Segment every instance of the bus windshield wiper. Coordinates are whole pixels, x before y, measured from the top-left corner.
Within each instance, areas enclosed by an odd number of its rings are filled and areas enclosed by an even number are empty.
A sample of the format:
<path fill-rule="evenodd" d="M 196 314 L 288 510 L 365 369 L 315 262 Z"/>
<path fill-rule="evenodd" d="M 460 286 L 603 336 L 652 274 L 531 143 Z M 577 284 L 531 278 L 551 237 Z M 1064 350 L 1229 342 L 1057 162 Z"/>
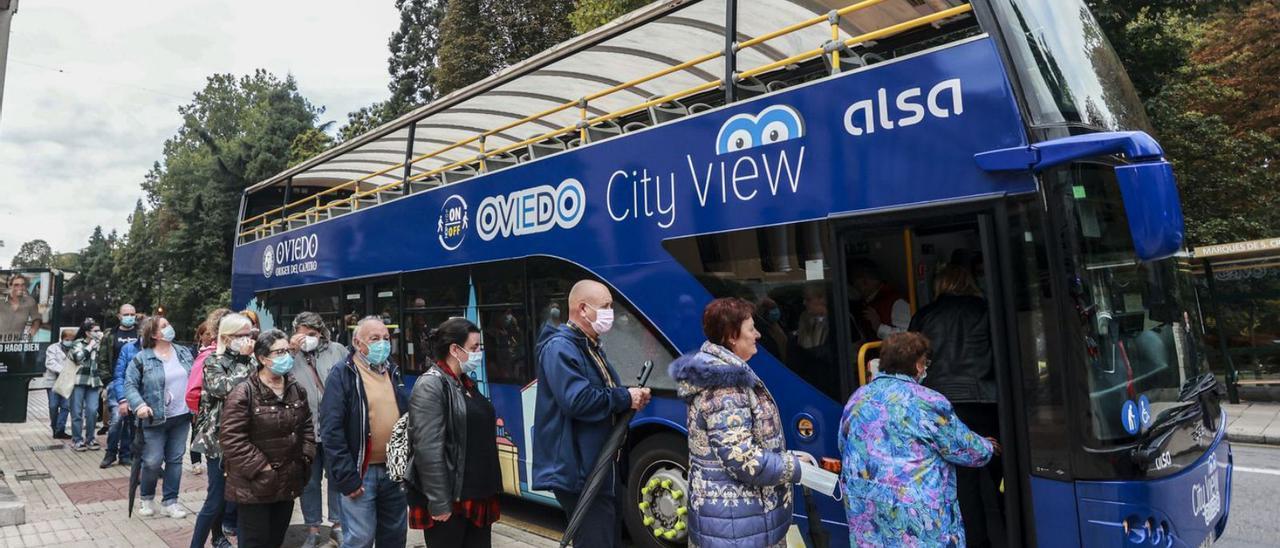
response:
<path fill-rule="evenodd" d="M 1203 420 L 1214 418 L 1205 416 L 1205 403 L 1203 395 L 1216 389 L 1217 382 L 1211 373 L 1206 373 L 1184 384 L 1179 395 L 1179 404 L 1164 410 L 1156 417 L 1151 426 L 1134 447 L 1132 451 L 1132 460 L 1143 467 L 1149 466 L 1155 460 L 1166 445 L 1168 440 L 1179 427 L 1197 419 Z"/>

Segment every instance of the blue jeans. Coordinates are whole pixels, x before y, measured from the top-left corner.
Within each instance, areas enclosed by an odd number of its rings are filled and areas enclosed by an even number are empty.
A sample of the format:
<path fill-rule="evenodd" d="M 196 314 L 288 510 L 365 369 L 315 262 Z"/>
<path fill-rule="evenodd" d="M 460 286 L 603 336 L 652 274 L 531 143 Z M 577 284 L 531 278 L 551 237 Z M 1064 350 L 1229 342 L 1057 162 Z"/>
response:
<path fill-rule="evenodd" d="M 223 537 L 222 528 L 226 503 L 225 498 L 225 479 L 223 475 L 222 458 L 208 458 L 206 463 L 207 467 L 207 487 L 206 498 L 196 518 L 190 548 L 203 548 L 211 532 L 215 542 Z"/>
<path fill-rule="evenodd" d="M 87 443 L 95 440 L 95 426 L 97 419 L 97 414 L 100 403 L 99 388 L 95 388 L 84 385 L 76 385 L 71 396 L 72 437 L 74 443 Z"/>
<path fill-rule="evenodd" d="M 53 434 L 56 434 L 65 432 L 70 412 L 69 405 L 69 400 L 51 389 L 46 389 L 49 407 L 50 426 Z"/>
<path fill-rule="evenodd" d="M 120 415 L 119 404 L 111 406 L 111 419 L 108 432 L 106 454 L 109 460 L 118 455 L 121 460 L 131 459 L 132 451 L 132 445 L 134 425 L 132 410 L 129 415 Z"/>
<path fill-rule="evenodd" d="M 371 548 L 376 543 L 378 547 L 405 546 L 407 529 L 407 499 L 399 484 L 388 478 L 385 464 L 369 465 L 363 479 L 363 494 L 356 500 L 341 495 L 342 548 Z"/>
<path fill-rule="evenodd" d="M 324 471 L 323 447 L 317 443 L 316 458 L 311 467 L 311 477 L 301 496 L 301 504 L 304 522 L 307 526 L 321 526 L 323 521 L 322 510 L 322 483 Z M 341 523 L 338 497 L 341 496 L 330 485 L 326 488 L 330 522 Z"/>
<path fill-rule="evenodd" d="M 153 500 L 163 464 L 164 486 L 162 505 L 177 503 L 182 472 L 182 460 L 186 450 L 190 424 L 190 414 L 184 414 L 179 416 L 167 418 L 163 423 L 152 426 L 144 423 L 143 429 L 144 443 L 141 457 L 142 461 L 140 483 L 140 500 L 149 501 Z"/>

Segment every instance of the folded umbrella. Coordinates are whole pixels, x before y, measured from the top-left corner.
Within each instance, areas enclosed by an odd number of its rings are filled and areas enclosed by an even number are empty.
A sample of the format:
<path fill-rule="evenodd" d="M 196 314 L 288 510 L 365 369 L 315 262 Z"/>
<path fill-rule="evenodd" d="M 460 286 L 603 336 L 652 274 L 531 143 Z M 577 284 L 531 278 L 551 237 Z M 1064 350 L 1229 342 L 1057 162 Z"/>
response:
<path fill-rule="evenodd" d="M 140 482 L 140 475 L 142 460 L 142 453 L 145 443 L 143 432 L 142 423 L 140 419 L 135 422 L 135 434 L 131 444 L 133 458 L 130 472 L 128 492 L 128 516 L 131 517 L 135 502 L 138 486 Z M 126 417 L 121 420 L 132 420 Z"/>
<path fill-rule="evenodd" d="M 587 478 L 582 492 L 570 518 L 560 543 L 561 548 L 568 546 L 585 518 L 586 510 L 590 506 L 612 468 L 611 464 L 627 433 L 630 421 L 637 412 L 633 409 L 629 409 L 620 415 L 605 442 L 593 469 Z M 644 388 L 653 367 L 653 361 L 646 361 L 638 377 L 638 387 Z"/>

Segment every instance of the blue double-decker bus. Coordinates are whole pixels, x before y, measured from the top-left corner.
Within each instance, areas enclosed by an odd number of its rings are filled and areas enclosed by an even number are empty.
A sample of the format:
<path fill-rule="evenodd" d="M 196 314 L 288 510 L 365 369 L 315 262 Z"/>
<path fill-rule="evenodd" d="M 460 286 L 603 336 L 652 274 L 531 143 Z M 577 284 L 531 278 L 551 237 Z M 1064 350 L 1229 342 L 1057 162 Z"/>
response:
<path fill-rule="evenodd" d="M 984 539 L 996 546 L 1201 546 L 1213 543 L 1227 525 L 1232 459 L 1216 386 L 1197 343 L 1201 327 L 1186 272 L 1178 268 L 1184 229 L 1175 180 L 1120 63 L 1082 0 L 751 0 L 661 1 L 434 102 L 246 190 L 234 252 L 233 305 L 259 310 L 266 324 L 285 327 L 303 309 L 322 313 L 345 343 L 358 317 L 380 315 L 392 328 L 395 358 L 412 377 L 430 366 L 422 344 L 427 330 L 450 316 L 468 317 L 482 328 L 485 363 L 475 376 L 496 407 L 505 492 L 554 504 L 529 485 L 538 334 L 568 319 L 567 291 L 577 279 L 597 279 L 613 289 L 617 320 L 603 344 L 624 378 L 633 378 L 646 360 L 656 362 L 654 402 L 635 417 L 628 437 L 625 522 L 638 546 L 680 546 L 688 536 L 683 506 L 688 487 L 684 407 L 664 366 L 702 342 L 701 310 L 713 297 L 738 296 L 757 304 L 762 350 L 750 363 L 779 401 L 788 447 L 809 452 L 838 469 L 837 429 L 844 401 L 872 374 L 879 334 L 867 326 L 863 282 L 870 271 L 914 312 L 934 300 L 933 278 L 944 265 L 969 269 L 984 293 L 995 369 L 1003 485 L 986 505 L 1004 509 Z M 816 517 L 796 508 L 801 529 L 821 518 L 838 546 L 849 542 L 841 503 L 823 498 Z"/>

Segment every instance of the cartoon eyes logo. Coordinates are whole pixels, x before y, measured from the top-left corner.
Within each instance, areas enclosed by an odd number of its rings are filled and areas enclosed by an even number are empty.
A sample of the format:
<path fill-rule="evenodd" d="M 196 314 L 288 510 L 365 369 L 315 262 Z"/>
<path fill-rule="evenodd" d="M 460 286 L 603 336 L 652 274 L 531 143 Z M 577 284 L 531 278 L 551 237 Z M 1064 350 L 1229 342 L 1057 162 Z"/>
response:
<path fill-rule="evenodd" d="M 804 137 L 804 125 L 799 113 L 791 107 L 783 105 L 775 105 L 766 108 L 756 115 L 746 113 L 735 115 L 724 122 L 717 137 L 717 154 L 724 154 Z"/>

